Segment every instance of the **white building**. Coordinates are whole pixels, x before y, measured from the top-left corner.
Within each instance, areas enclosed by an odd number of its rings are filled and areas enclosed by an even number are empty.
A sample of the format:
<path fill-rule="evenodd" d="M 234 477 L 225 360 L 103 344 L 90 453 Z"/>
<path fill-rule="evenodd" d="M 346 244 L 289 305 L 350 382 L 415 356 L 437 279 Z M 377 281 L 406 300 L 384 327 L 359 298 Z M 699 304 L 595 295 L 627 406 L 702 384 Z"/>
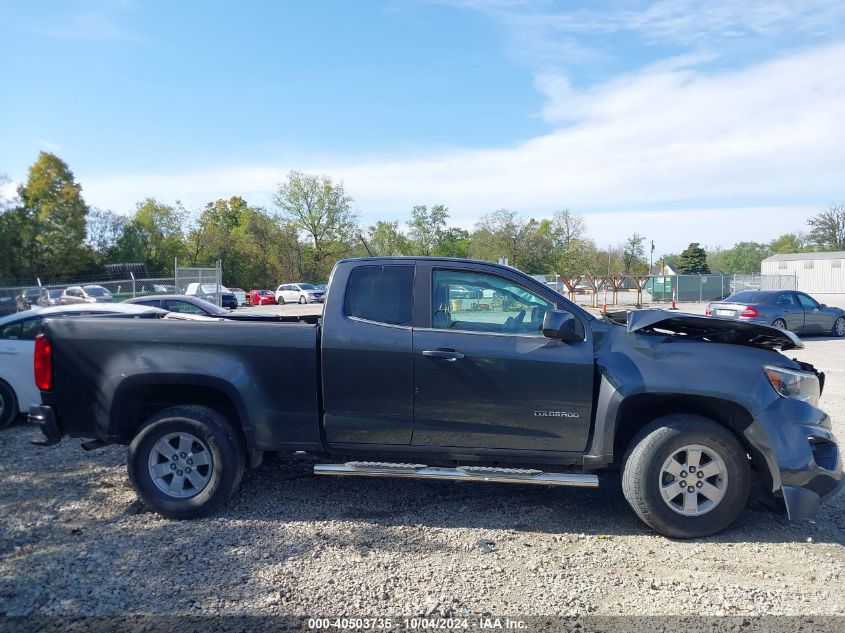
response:
<path fill-rule="evenodd" d="M 797 281 L 797 289 L 809 293 L 845 293 L 845 250 L 835 252 L 811 252 L 774 255 L 762 261 L 761 266 L 761 275 L 779 275 L 794 276 Z"/>

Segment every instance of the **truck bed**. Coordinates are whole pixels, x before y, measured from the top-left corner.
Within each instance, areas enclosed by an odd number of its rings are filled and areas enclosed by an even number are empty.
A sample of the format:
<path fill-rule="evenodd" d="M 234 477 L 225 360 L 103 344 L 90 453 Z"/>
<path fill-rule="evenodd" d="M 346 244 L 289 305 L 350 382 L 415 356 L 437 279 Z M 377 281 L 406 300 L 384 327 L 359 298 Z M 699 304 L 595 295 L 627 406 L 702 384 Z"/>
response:
<path fill-rule="evenodd" d="M 188 390 L 223 390 L 229 401 L 222 404 L 236 409 L 244 421 L 244 433 L 249 445 L 259 450 L 314 449 L 321 447 L 318 420 L 318 325 L 297 323 L 237 321 L 192 321 L 97 318 L 46 320 L 44 330 L 53 347 L 53 372 L 57 378 L 51 392 L 44 394 L 44 404 L 53 405 L 60 414 L 58 423 L 63 432 L 75 437 L 99 437 L 117 443 L 131 438 L 132 426 L 145 417 L 144 411 L 172 398 L 183 397 Z"/>

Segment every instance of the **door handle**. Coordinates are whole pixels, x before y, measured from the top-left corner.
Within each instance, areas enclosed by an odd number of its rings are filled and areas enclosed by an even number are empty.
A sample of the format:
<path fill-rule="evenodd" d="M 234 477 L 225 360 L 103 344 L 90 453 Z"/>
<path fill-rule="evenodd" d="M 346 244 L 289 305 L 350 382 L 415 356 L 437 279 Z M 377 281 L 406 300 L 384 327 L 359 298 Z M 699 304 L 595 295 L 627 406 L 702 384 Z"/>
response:
<path fill-rule="evenodd" d="M 447 362 L 453 362 L 459 359 L 464 358 L 464 354 L 450 349 L 438 349 L 434 350 L 424 350 L 422 353 L 423 356 Z"/>

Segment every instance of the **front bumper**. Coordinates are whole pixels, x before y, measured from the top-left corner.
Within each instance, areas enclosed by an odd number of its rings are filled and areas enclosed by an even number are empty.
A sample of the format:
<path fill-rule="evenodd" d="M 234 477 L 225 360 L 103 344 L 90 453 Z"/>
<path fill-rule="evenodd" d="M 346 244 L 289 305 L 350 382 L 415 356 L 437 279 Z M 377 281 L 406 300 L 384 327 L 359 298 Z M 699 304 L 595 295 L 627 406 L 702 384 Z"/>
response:
<path fill-rule="evenodd" d="M 33 441 L 33 444 L 44 446 L 50 446 L 58 443 L 61 439 L 63 434 L 56 419 L 55 415 L 51 407 L 44 405 L 32 405 L 28 413 L 28 421 L 38 426 L 44 436 L 44 440 L 39 440 Z"/>
<path fill-rule="evenodd" d="M 821 503 L 835 496 L 844 486 L 842 451 L 831 431 L 830 419 L 825 412 L 809 404 L 791 398 L 779 398 L 755 417 L 755 421 L 745 431 L 746 438 L 755 451 L 765 460 L 771 477 L 772 491 L 782 497 L 790 520 L 815 519 Z"/>

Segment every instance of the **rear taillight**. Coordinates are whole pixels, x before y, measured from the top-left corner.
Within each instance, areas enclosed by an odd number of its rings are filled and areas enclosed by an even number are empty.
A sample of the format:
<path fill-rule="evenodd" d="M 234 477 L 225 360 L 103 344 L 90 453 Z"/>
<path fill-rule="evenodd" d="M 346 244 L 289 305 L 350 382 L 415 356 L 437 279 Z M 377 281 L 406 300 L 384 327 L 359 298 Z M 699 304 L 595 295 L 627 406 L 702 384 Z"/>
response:
<path fill-rule="evenodd" d="M 710 307 L 709 306 L 706 308 L 705 315 L 708 316 L 712 316 L 712 311 Z"/>
<path fill-rule="evenodd" d="M 35 384 L 38 389 L 44 391 L 48 391 L 52 389 L 52 348 L 50 343 L 44 334 L 40 334 L 35 338 L 34 359 L 34 374 Z"/>
<path fill-rule="evenodd" d="M 754 307 L 748 306 L 740 313 L 739 317 L 744 317 L 755 318 L 759 316 L 758 311 Z"/>

